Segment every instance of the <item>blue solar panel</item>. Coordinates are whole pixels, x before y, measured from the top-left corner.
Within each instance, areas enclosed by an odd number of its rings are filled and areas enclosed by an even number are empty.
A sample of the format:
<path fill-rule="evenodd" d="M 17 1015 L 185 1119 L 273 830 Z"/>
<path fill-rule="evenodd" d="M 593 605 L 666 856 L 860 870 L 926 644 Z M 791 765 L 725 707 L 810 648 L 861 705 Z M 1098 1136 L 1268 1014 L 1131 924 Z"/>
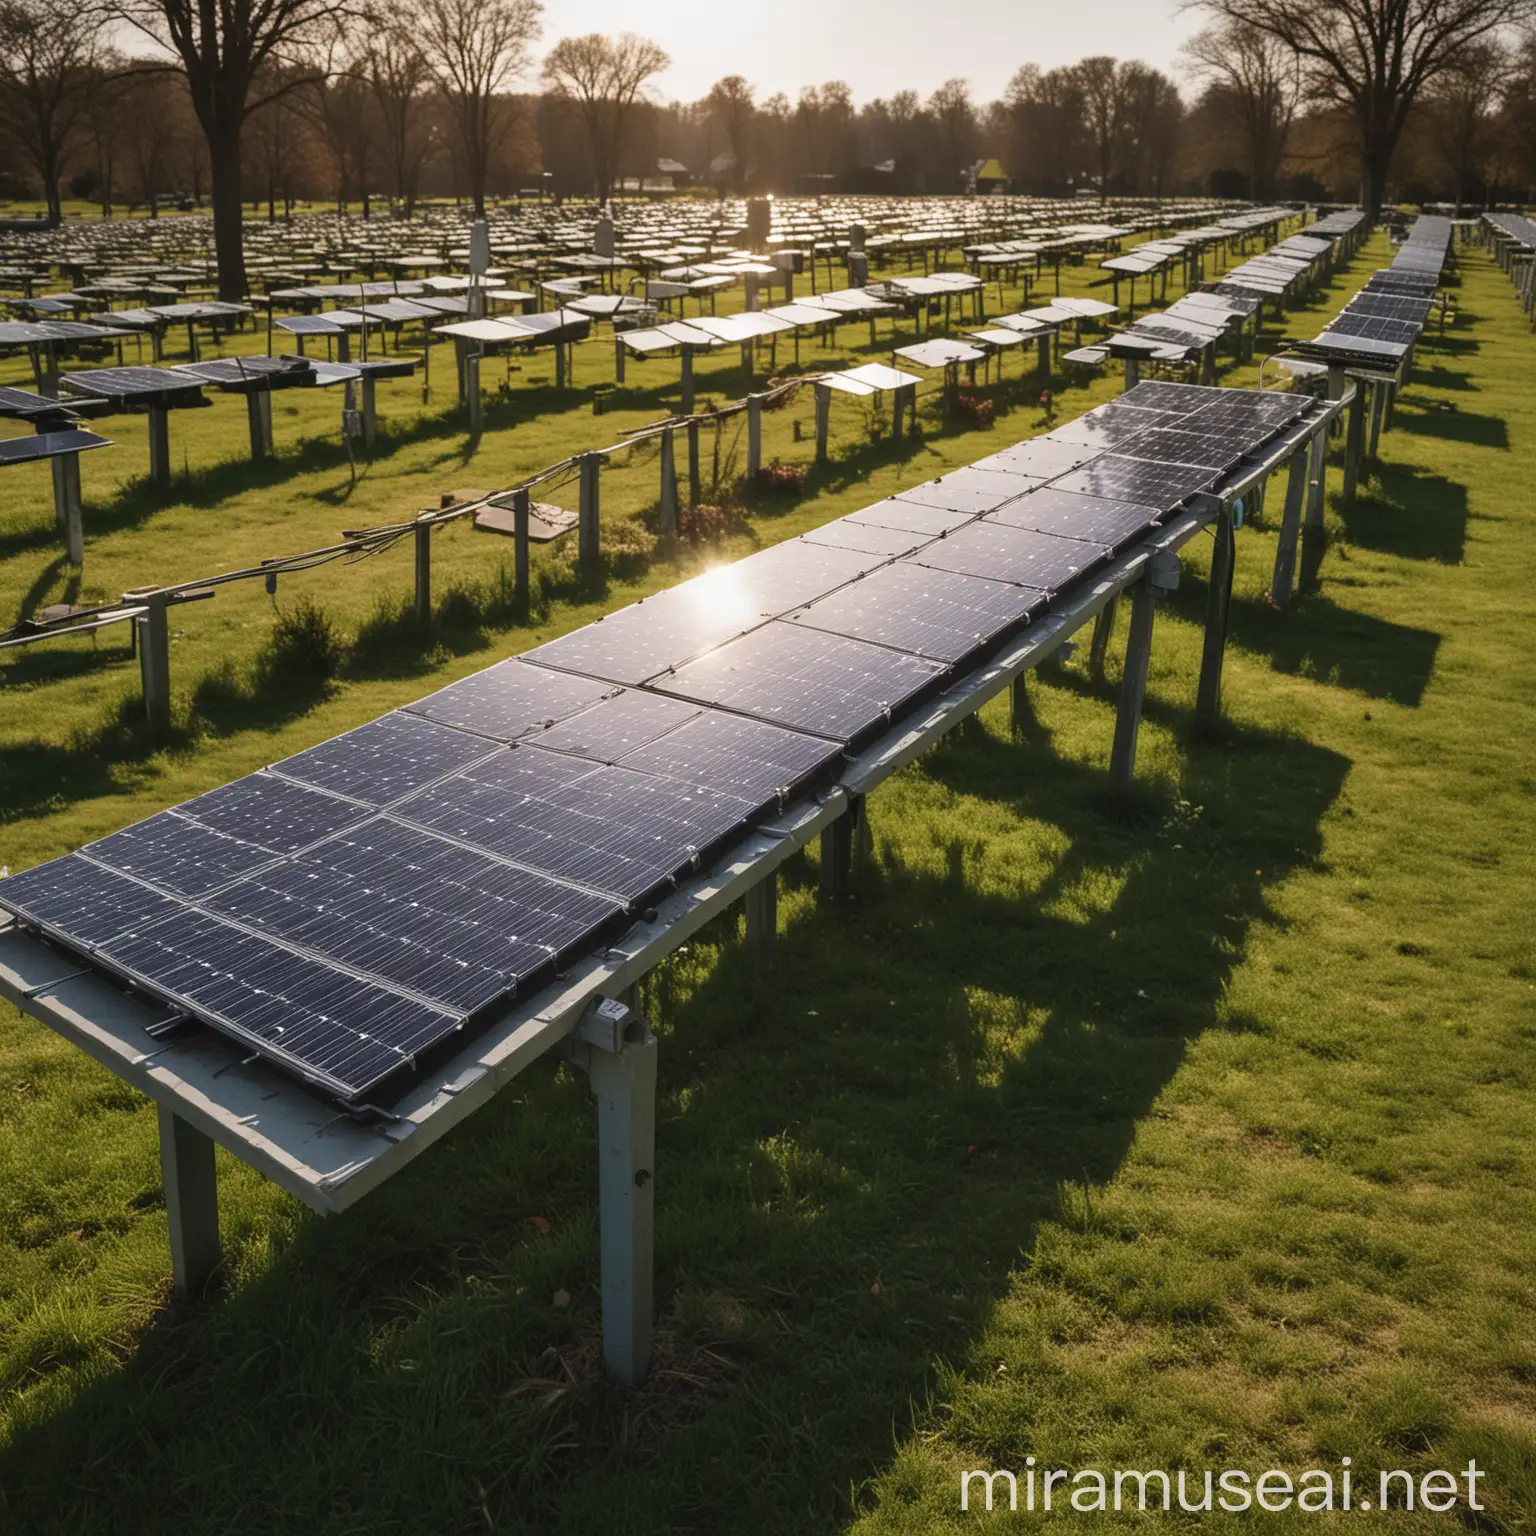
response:
<path fill-rule="evenodd" d="M 497 749 L 494 744 L 480 737 L 441 726 L 403 711 L 394 712 L 274 765 L 273 771 L 368 805 L 383 806 Z"/>
<path fill-rule="evenodd" d="M 613 691 L 612 686 L 548 670 L 513 658 L 447 687 L 406 708 L 407 713 L 506 743 L 545 728 L 601 700 Z"/>

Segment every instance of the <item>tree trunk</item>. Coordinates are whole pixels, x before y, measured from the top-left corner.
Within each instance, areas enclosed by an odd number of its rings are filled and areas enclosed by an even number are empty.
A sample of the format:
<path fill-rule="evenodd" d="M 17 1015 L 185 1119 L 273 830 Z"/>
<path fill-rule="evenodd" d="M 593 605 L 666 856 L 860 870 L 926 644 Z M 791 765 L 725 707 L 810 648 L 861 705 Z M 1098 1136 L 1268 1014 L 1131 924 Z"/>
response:
<path fill-rule="evenodd" d="M 1379 218 L 1384 199 L 1391 155 L 1391 147 L 1372 146 L 1367 148 L 1362 155 L 1364 206 L 1367 216 L 1373 221 Z"/>
<path fill-rule="evenodd" d="M 243 244 L 243 207 L 241 177 L 241 126 L 226 122 L 219 123 L 217 135 L 209 133 L 209 143 L 214 232 L 218 273 L 219 298 L 226 302 L 242 302 L 247 294 Z"/>

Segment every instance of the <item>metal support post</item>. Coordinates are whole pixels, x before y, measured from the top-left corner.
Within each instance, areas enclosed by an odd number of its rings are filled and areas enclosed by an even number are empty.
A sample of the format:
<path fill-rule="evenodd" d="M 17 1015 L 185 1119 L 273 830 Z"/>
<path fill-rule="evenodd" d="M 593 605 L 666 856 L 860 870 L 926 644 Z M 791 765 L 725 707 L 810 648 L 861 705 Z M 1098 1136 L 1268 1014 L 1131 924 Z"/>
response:
<path fill-rule="evenodd" d="M 762 459 L 762 400 L 759 394 L 750 394 L 747 401 L 747 451 L 746 476 L 749 483 L 754 485 L 760 474 Z"/>
<path fill-rule="evenodd" d="M 656 1039 L 645 1023 L 622 1003 L 607 999 L 588 1012 L 578 1033 L 597 1109 L 599 1164 L 600 1260 L 604 1362 L 610 1372 L 626 1385 L 639 1386 L 649 1368 L 653 1346 Z"/>
<path fill-rule="evenodd" d="M 515 491 L 513 500 L 514 528 L 515 592 L 520 614 L 527 615 L 530 604 L 530 551 L 529 524 L 531 505 L 531 494 L 526 488 Z"/>
<path fill-rule="evenodd" d="M 471 342 L 462 359 L 462 373 L 468 410 L 469 431 L 472 435 L 479 436 L 483 429 L 483 413 L 480 382 L 480 355 L 476 345 Z"/>
<path fill-rule="evenodd" d="M 54 457 L 51 462 L 56 521 L 64 540 L 68 563 L 77 567 L 83 565 L 83 529 L 79 458 L 79 453 L 67 453 Z"/>
<path fill-rule="evenodd" d="M 587 452 L 580 457 L 578 559 L 582 568 L 589 570 L 596 568 L 600 558 L 600 516 L 599 475 L 601 464 L 601 455 Z"/>
<path fill-rule="evenodd" d="M 1114 631 L 1118 605 L 1118 597 L 1112 597 L 1100 611 L 1095 620 L 1090 646 L 1089 665 L 1090 674 L 1096 681 L 1103 681 L 1107 651 Z"/>
<path fill-rule="evenodd" d="M 1177 556 L 1165 551 L 1152 557 L 1142 581 L 1133 590 L 1125 666 L 1110 765 L 1110 779 L 1118 788 L 1128 788 L 1133 780 L 1140 724 L 1147 682 L 1156 601 L 1159 594 L 1177 588 L 1179 570 Z"/>
<path fill-rule="evenodd" d="M 148 424 L 150 475 L 153 484 L 161 488 L 169 488 L 171 481 L 171 468 L 169 452 L 168 411 L 162 407 L 150 407 L 148 414 Z"/>
<path fill-rule="evenodd" d="M 1352 504 L 1356 491 L 1363 453 L 1365 419 L 1364 415 L 1365 397 L 1365 387 L 1362 381 L 1356 380 L 1354 396 L 1348 409 L 1348 419 L 1341 496 L 1346 505 Z"/>
<path fill-rule="evenodd" d="M 830 417 L 831 393 L 830 387 L 818 381 L 813 387 L 815 396 L 816 462 L 823 463 L 827 461 Z"/>
<path fill-rule="evenodd" d="M 1304 500 L 1307 496 L 1309 467 L 1312 455 L 1310 446 L 1296 450 L 1290 458 L 1284 506 L 1271 586 L 1271 599 L 1278 606 L 1286 606 L 1293 596 L 1296 561 Z"/>
<path fill-rule="evenodd" d="M 415 568 L 415 591 L 414 614 L 417 624 L 425 628 L 431 621 L 431 524 L 419 523 L 414 530 Z"/>
<path fill-rule="evenodd" d="M 1386 401 L 1386 392 L 1388 387 L 1384 382 L 1376 381 L 1371 388 L 1368 443 L 1366 453 L 1366 462 L 1375 462 L 1378 456 L 1378 449 Z"/>
<path fill-rule="evenodd" d="M 696 420 L 690 420 L 686 428 L 690 495 L 690 507 L 698 507 L 702 498 L 700 455 L 700 423 Z"/>
<path fill-rule="evenodd" d="M 837 905 L 846 900 L 850 892 L 855 809 L 852 808 L 825 827 L 820 836 L 820 899 L 824 904 Z"/>
<path fill-rule="evenodd" d="M 169 730 L 171 717 L 169 660 L 168 603 L 164 594 L 156 592 L 146 596 L 146 613 L 135 621 L 138 627 L 141 682 L 148 721 L 156 731 Z"/>
<path fill-rule="evenodd" d="M 755 951 L 764 953 L 771 949 L 777 933 L 778 878 L 777 871 L 773 871 L 748 890 L 745 899 L 745 920 L 747 945 Z"/>
<path fill-rule="evenodd" d="M 1212 557 L 1201 669 L 1197 694 L 1197 715 L 1211 719 L 1220 713 L 1222 676 L 1235 564 L 1235 532 L 1231 511 L 1224 508 L 1215 526 L 1215 542 Z"/>
<path fill-rule="evenodd" d="M 365 373 L 361 380 L 362 421 L 364 452 L 371 456 L 376 442 L 376 377 L 371 373 Z M 477 366 L 476 419 L 474 430 L 479 431 L 478 414 L 479 410 L 478 372 Z"/>
<path fill-rule="evenodd" d="M 210 1138 L 162 1104 L 158 1110 L 163 1188 L 168 1218 L 175 1293 L 183 1297 L 200 1295 L 221 1261 L 217 1187 L 214 1143 Z"/>
<path fill-rule="evenodd" d="M 1135 388 L 1140 381 L 1140 360 L 1133 357 L 1126 357 L 1124 367 L 1124 391 L 1128 392 Z"/>
<path fill-rule="evenodd" d="M 675 470 L 674 429 L 669 427 L 662 429 L 660 444 L 660 505 L 659 526 L 663 541 L 674 541 L 678 532 L 677 505 L 677 484 Z"/>
<path fill-rule="evenodd" d="M 693 352 L 691 347 L 684 346 L 681 351 L 681 391 L 680 414 L 686 416 L 692 414 L 694 407 L 694 385 Z"/>
<path fill-rule="evenodd" d="M 255 390 L 246 396 L 251 457 L 256 462 L 270 457 L 273 451 L 271 420 L 271 393 L 267 390 Z"/>
<path fill-rule="evenodd" d="M 558 341 L 555 345 L 555 386 L 558 391 L 563 391 L 566 386 L 567 368 L 566 344 Z"/>

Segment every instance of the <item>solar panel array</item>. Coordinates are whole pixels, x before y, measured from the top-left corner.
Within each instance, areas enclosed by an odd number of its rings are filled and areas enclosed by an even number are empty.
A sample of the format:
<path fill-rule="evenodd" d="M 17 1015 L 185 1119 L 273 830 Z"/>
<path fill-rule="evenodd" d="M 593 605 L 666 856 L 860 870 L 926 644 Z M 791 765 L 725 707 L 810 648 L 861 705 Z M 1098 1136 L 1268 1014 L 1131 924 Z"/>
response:
<path fill-rule="evenodd" d="M 1388 268 L 1379 270 L 1317 337 L 1297 345 L 1302 354 L 1340 366 L 1395 369 L 1420 335 L 1428 316 L 1450 244 L 1453 226 L 1448 218 L 1427 215 L 1419 217 Z"/>
<path fill-rule="evenodd" d="M 1144 537 L 1193 493 L 1211 486 L 1311 408 L 1307 398 L 1147 382 L 1082 419 L 649 598 L 224 787 L 0 883 L 0 906 L 113 976 L 232 1037 L 347 1104 L 383 1103 L 474 1029 L 602 943 L 687 873 L 705 867 L 756 823 L 831 778 L 844 757 L 1009 638 L 1116 553 Z"/>

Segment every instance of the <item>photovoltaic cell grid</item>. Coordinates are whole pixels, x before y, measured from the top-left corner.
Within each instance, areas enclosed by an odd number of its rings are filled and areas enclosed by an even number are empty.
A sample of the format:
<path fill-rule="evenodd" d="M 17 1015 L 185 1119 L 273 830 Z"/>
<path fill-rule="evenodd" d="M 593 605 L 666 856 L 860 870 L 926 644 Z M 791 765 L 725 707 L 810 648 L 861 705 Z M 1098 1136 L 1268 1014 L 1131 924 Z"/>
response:
<path fill-rule="evenodd" d="M 1303 399 L 1148 382 L 1085 418 L 670 590 L 223 788 L 3 883 L 0 903 L 117 976 L 219 1028 L 347 1102 L 386 1097 L 459 1036 L 626 922 L 638 904 L 709 859 L 965 665 L 1016 632 L 1066 588 L 1294 419 Z"/>

